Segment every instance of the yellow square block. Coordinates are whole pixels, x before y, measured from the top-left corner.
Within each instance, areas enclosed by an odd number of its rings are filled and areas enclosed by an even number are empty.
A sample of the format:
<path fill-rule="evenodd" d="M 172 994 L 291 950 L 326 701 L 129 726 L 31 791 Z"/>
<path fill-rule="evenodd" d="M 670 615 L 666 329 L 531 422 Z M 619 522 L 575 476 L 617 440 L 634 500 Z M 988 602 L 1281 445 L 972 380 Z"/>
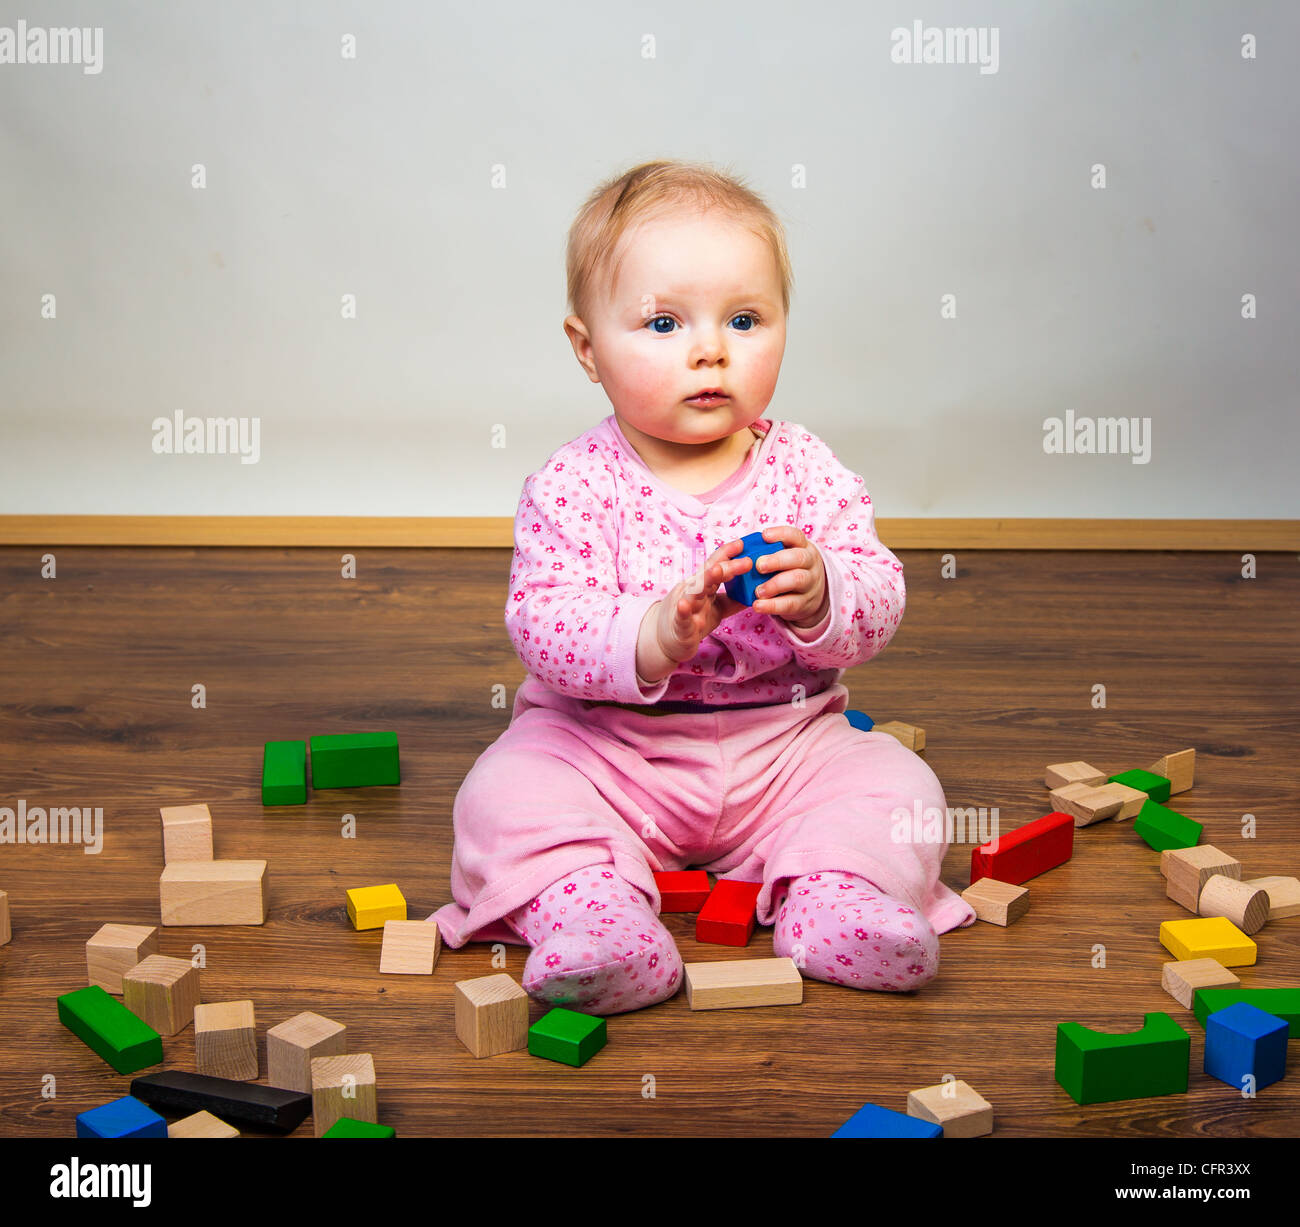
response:
<path fill-rule="evenodd" d="M 378 886 L 352 889 L 347 892 L 347 911 L 349 919 L 357 930 L 380 928 L 389 920 L 407 920 L 406 901 L 395 883 Z"/>
<path fill-rule="evenodd" d="M 1213 917 L 1162 922 L 1160 929 L 1160 941 L 1178 960 L 1213 959 L 1223 966 L 1247 966 L 1256 964 L 1257 944 L 1229 920 L 1223 917 Z"/>

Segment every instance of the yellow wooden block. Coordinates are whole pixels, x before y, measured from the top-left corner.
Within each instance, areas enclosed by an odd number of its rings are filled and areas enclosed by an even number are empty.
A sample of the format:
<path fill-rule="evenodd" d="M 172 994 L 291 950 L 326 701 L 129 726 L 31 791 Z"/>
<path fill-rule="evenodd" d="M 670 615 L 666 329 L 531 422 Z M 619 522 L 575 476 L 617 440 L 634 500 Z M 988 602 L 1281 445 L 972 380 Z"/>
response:
<path fill-rule="evenodd" d="M 347 911 L 349 919 L 357 930 L 380 928 L 389 920 L 407 920 L 406 901 L 395 883 L 378 886 L 351 889 L 347 893 Z"/>
<path fill-rule="evenodd" d="M 1222 917 L 1165 921 L 1160 926 L 1159 940 L 1177 961 L 1213 959 L 1225 967 L 1255 965 L 1258 946 L 1232 922 Z"/>

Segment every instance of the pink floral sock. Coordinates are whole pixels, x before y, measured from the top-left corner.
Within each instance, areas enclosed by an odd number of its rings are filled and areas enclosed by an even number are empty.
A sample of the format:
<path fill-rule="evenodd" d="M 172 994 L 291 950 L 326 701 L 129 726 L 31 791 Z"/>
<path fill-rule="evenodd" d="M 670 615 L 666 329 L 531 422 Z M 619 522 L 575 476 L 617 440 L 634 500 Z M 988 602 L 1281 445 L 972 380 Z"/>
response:
<path fill-rule="evenodd" d="M 504 920 L 532 947 L 524 969 L 523 987 L 530 995 L 546 1003 L 596 1015 L 615 1014 L 641 1008 L 671 997 L 682 984 L 682 959 L 671 936 L 653 912 L 644 894 L 602 864 L 583 868 L 560 879 Z"/>
<path fill-rule="evenodd" d="M 777 957 L 794 957 L 803 975 L 827 982 L 863 989 L 906 991 L 917 989 L 934 977 L 939 967 L 939 938 L 924 916 L 906 903 L 887 895 L 861 876 L 839 871 L 824 871 L 792 879 L 778 904 L 772 944 Z"/>

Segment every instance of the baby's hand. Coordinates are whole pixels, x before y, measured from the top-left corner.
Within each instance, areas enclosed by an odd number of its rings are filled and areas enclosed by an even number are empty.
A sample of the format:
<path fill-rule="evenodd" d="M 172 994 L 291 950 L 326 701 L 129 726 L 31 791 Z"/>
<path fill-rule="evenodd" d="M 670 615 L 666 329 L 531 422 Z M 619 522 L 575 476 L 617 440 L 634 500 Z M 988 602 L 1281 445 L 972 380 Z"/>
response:
<path fill-rule="evenodd" d="M 770 543 L 779 542 L 789 548 L 759 557 L 756 567 L 760 574 L 772 574 L 755 591 L 754 610 L 758 612 L 778 617 L 801 629 L 813 628 L 825 616 L 828 594 L 824 564 L 819 551 L 797 527 L 787 525 L 764 528 L 763 539 Z M 746 558 L 733 574 L 744 573 L 753 564 Z"/>
<path fill-rule="evenodd" d="M 674 662 L 679 663 L 692 659 L 698 651 L 700 642 L 725 619 L 748 608 L 729 597 L 722 586 L 728 579 L 749 568 L 748 558 L 739 564 L 731 560 L 743 549 L 743 543 L 736 540 L 725 544 L 708 559 L 699 573 L 674 587 L 658 605 L 657 641 L 662 651 Z"/>

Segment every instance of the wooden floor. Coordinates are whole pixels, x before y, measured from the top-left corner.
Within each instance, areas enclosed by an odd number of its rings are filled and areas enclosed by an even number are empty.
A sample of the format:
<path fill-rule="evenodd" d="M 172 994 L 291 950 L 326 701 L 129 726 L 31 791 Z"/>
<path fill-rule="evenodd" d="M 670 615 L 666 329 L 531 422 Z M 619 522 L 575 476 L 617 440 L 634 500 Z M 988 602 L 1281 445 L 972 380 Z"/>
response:
<path fill-rule="evenodd" d="M 444 951 L 432 978 L 378 975 L 379 931 L 354 933 L 343 911 L 346 887 L 398 881 L 418 919 L 449 900 L 452 800 L 466 771 L 509 722 L 493 687 L 512 697 L 523 673 L 502 625 L 510 553 L 500 550 L 378 550 L 361 552 L 357 580 L 341 580 L 336 550 L 100 549 L 58 547 L 56 580 L 40 578 L 40 549 L 0 549 L 0 806 L 102 806 L 104 847 L 0 845 L 0 888 L 10 892 L 14 937 L 0 952 L 0 1135 L 72 1137 L 76 1113 L 127 1093 L 128 1085 L 56 1021 L 55 997 L 85 984 L 84 943 L 103 922 L 159 922 L 160 806 L 206 801 L 214 814 L 217 857 L 267 859 L 270 915 L 263 927 L 162 929 L 161 952 L 179 957 L 205 946 L 204 1000 L 253 999 L 265 1073 L 265 1028 L 310 1009 L 347 1023 L 352 1051 L 374 1054 L 381 1118 L 403 1135 L 828 1136 L 867 1100 L 904 1111 L 907 1092 L 954 1074 L 995 1105 L 995 1136 L 1294 1136 L 1300 1126 L 1300 1078 L 1296 1074 L 1249 1099 L 1201 1073 L 1203 1030 L 1160 986 L 1159 922 L 1188 915 L 1164 897 L 1156 853 L 1114 820 L 1078 832 L 1073 861 L 1032 882 L 1030 913 L 1010 930 L 981 923 L 943 936 L 940 975 L 917 994 L 866 993 L 808 980 L 803 1006 L 691 1014 L 683 998 L 609 1020 L 609 1047 L 576 1071 L 520 1053 L 475 1061 L 453 1034 L 453 981 L 494 972 L 489 945 Z M 1196 786 L 1176 807 L 1205 825 L 1204 838 L 1243 860 L 1248 876 L 1300 872 L 1300 644 L 1300 564 L 1293 554 L 1260 554 L 1258 579 L 1242 579 L 1239 554 L 961 553 L 957 579 L 940 580 L 937 553 L 903 552 L 909 601 L 903 627 L 882 657 L 845 675 L 855 707 L 922 725 L 950 806 L 997 806 L 1004 831 L 1047 813 L 1043 765 L 1078 758 L 1116 772 L 1190 745 L 1198 749 Z M 1053 1080 L 1055 1024 L 1068 1019 L 1120 1033 L 1140 1026 L 1145 1011 L 1167 1011 L 1191 1032 L 1192 1076 L 1188 1094 L 1078 1108 Z M 258 786 L 264 741 L 370 729 L 398 730 L 403 774 L 401 787 L 315 794 L 304 807 L 263 809 Z M 1245 985 L 1300 985 L 1300 917 L 1265 926 Z M 771 930 L 760 929 L 745 952 L 696 945 L 691 917 L 667 917 L 685 960 L 771 956 Z M 193 1027 L 165 1042 L 165 1066 L 193 1069 Z M 969 844 L 951 846 L 943 879 L 958 891 L 968 883 Z M 519 978 L 527 951 L 509 946 L 504 969 Z M 340 837 L 342 814 L 357 815 L 358 839 Z M 1255 815 L 1256 838 L 1240 838 L 1242 815 Z M 206 709 L 190 706 L 195 684 L 206 687 Z"/>

